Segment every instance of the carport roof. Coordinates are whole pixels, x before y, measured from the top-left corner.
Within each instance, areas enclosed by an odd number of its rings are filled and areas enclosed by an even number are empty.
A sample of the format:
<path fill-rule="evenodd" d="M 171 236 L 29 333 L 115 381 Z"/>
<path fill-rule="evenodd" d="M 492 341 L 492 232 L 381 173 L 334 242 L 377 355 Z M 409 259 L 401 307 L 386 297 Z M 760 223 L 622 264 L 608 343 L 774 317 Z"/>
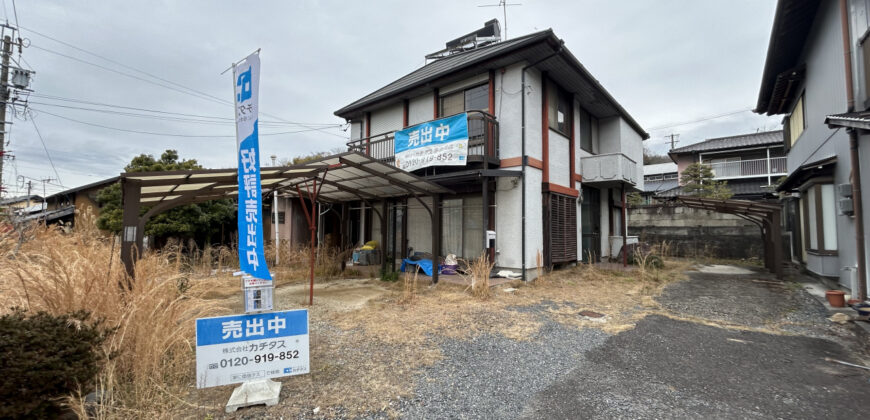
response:
<path fill-rule="evenodd" d="M 410 195 L 428 195 L 452 192 L 448 189 L 383 162 L 355 152 L 346 152 L 303 164 L 283 167 L 263 167 L 260 172 L 263 197 L 274 191 L 296 195 L 296 187 L 317 179 L 320 186 L 318 200 L 333 202 L 353 201 L 363 199 L 369 200 Z M 238 195 L 237 168 L 153 172 L 138 172 L 121 174 L 122 181 L 136 183 L 141 186 L 139 202 L 142 206 L 164 205 L 168 207 L 225 198 L 232 198 Z"/>

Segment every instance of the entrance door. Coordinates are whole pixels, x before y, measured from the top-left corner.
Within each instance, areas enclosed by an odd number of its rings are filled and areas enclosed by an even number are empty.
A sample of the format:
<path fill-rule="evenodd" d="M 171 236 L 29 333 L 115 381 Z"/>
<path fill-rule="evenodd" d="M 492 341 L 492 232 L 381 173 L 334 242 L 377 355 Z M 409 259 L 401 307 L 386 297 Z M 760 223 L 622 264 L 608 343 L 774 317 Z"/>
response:
<path fill-rule="evenodd" d="M 581 206 L 582 257 L 582 261 L 588 263 L 591 254 L 592 259 L 596 262 L 600 260 L 601 250 L 601 230 L 600 225 L 601 221 L 600 206 L 600 190 L 594 188 L 582 186 L 583 199 Z"/>

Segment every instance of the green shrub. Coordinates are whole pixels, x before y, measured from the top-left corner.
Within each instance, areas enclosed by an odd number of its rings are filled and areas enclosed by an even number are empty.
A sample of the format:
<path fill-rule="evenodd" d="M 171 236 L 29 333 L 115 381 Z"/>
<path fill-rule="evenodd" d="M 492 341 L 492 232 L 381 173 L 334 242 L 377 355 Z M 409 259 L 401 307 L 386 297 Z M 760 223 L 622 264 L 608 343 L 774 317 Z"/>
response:
<path fill-rule="evenodd" d="M 114 330 L 105 328 L 100 320 L 92 320 L 89 312 L 83 311 L 57 316 L 44 312 L 28 314 L 23 309 L 13 308 L 12 312 L 0 317 L 0 418 L 49 418 L 57 416 L 61 410 L 59 402 L 66 396 L 78 392 L 87 393 L 93 390 L 93 382 L 106 357 L 100 347 Z"/>
<path fill-rule="evenodd" d="M 390 282 L 394 282 L 398 281 L 399 277 L 399 273 L 397 272 L 385 269 L 381 269 L 380 273 L 382 282 L 383 281 Z"/>

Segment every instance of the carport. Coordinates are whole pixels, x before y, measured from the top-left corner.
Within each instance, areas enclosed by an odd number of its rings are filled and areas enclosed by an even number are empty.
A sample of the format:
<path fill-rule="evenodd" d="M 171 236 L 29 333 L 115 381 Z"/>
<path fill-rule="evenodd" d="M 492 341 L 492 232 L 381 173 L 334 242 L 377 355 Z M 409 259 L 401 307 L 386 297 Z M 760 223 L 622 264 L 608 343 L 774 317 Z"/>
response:
<path fill-rule="evenodd" d="M 736 215 L 755 224 L 760 228 L 764 245 L 764 266 L 779 278 L 783 278 L 783 256 L 781 230 L 781 206 L 777 204 L 756 202 L 743 200 L 726 200 L 688 196 L 679 196 L 674 199 L 677 203 L 687 207 Z"/>
<path fill-rule="evenodd" d="M 448 189 L 388 164 L 356 152 L 347 152 L 298 165 L 279 167 L 265 167 L 261 169 L 262 200 L 274 192 L 298 197 L 307 213 L 309 227 L 312 232 L 312 254 L 314 250 L 315 212 L 309 210 L 305 201 L 341 204 L 342 220 L 347 220 L 350 201 L 362 201 L 374 211 L 384 227 L 387 223 L 387 198 L 410 197 L 415 199 L 428 211 L 432 224 L 432 249 L 436 261 L 441 245 L 441 195 L 452 193 Z M 121 173 L 123 220 L 121 258 L 130 277 L 135 276 L 135 263 L 143 249 L 145 225 L 151 217 L 179 206 L 213 200 L 238 197 L 237 168 L 154 172 Z M 347 246 L 347 224 L 342 222 L 342 247 Z M 382 250 L 386 251 L 387 229 L 381 229 Z M 381 263 L 384 268 L 387 260 L 386 252 L 381 252 Z M 421 197 L 430 196 L 433 201 L 431 208 Z M 434 270 L 433 283 L 438 281 L 438 270 Z M 382 207 L 379 211 L 373 201 L 381 201 Z"/>

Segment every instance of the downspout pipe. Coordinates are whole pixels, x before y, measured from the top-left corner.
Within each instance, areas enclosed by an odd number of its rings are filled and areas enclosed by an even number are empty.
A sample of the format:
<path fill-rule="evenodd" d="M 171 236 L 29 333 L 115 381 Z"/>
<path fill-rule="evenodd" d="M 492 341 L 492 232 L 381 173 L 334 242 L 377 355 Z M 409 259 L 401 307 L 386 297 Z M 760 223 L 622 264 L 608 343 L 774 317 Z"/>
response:
<path fill-rule="evenodd" d="M 863 211 L 858 133 L 855 129 L 849 129 L 850 159 L 852 174 L 852 192 L 853 208 L 855 216 L 856 244 L 858 283 L 857 299 L 863 301 L 867 299 L 866 264 L 866 258 Z M 847 112 L 853 112 L 855 108 L 852 67 L 852 55 L 847 0 L 840 0 L 840 11 L 846 85 Z M 852 290 L 853 294 L 857 291 Z"/>
<path fill-rule="evenodd" d="M 560 40 L 557 50 L 550 54 L 528 65 L 524 66 L 521 70 L 521 112 L 522 116 L 521 141 L 521 197 L 522 203 L 521 220 L 522 240 L 521 238 L 522 278 L 523 281 L 527 281 L 526 248 L 526 169 L 527 165 L 526 146 L 526 114 L 525 110 L 526 106 L 525 102 L 526 92 L 526 70 L 539 64 L 561 53 L 564 47 L 564 41 Z M 500 88 L 504 89 L 504 85 Z"/>

